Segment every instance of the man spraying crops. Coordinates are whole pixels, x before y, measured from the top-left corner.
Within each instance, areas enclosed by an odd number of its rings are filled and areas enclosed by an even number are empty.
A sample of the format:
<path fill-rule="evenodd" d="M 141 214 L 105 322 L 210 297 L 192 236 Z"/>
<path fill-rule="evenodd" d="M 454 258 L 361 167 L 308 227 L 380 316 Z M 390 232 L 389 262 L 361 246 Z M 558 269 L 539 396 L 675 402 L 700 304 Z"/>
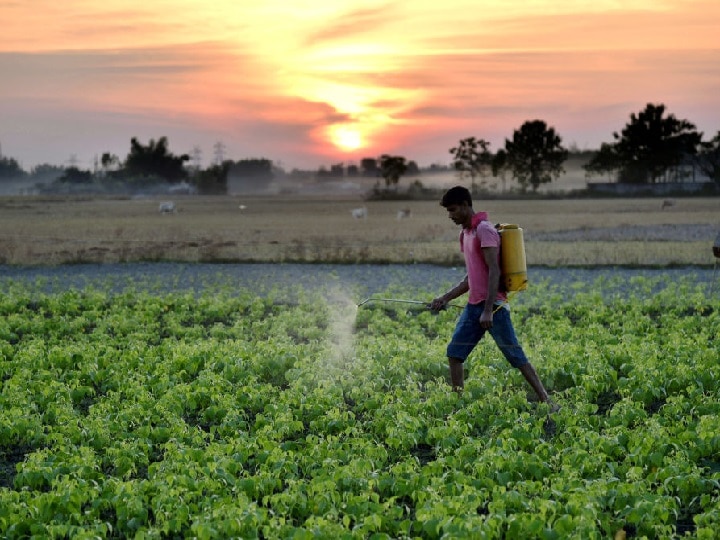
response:
<path fill-rule="evenodd" d="M 506 294 L 500 290 L 500 234 L 488 220 L 487 213 L 473 211 L 471 193 L 465 187 L 457 186 L 448 190 L 443 196 L 440 203 L 447 211 L 450 219 L 463 227 L 460 236 L 460 247 L 465 259 L 466 274 L 463 280 L 446 293 L 432 300 L 430 307 L 434 310 L 441 310 L 452 300 L 469 292 L 468 302 L 458 321 L 447 351 L 452 389 L 461 393 L 464 386 L 464 362 L 488 330 L 508 362 L 519 370 L 541 400 L 549 405 L 552 412 L 559 410 L 559 406 L 550 399 L 534 368 L 527 358 L 515 334 L 506 300 Z"/>

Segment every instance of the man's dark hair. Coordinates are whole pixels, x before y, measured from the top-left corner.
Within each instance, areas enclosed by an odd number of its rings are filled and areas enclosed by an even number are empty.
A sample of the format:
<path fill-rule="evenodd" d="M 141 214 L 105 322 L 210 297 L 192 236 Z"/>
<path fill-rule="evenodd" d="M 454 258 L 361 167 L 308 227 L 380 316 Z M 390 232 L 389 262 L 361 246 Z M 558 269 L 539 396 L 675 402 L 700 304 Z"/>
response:
<path fill-rule="evenodd" d="M 446 191 L 441 200 L 440 205 L 446 208 L 452 205 L 461 205 L 463 201 L 468 203 L 468 206 L 472 207 L 472 198 L 468 189 L 461 186 L 455 186 Z"/>

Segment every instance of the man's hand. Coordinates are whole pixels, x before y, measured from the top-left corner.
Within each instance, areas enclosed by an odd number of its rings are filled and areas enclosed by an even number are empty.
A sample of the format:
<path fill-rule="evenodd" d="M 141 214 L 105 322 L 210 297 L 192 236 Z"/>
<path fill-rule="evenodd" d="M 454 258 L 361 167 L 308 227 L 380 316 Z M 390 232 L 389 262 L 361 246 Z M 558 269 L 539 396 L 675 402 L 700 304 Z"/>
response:
<path fill-rule="evenodd" d="M 468 277 L 466 273 L 463 280 L 449 291 L 442 295 L 432 300 L 428 306 L 432 311 L 438 312 L 446 309 L 449 302 L 468 292 L 469 288 Z"/>
<path fill-rule="evenodd" d="M 490 310 L 484 309 L 479 319 L 479 323 L 481 327 L 485 330 L 489 330 L 493 325 L 493 314 L 492 309 Z"/>
<path fill-rule="evenodd" d="M 441 311 L 447 308 L 447 301 L 444 296 L 433 299 L 429 305 L 429 308 L 433 311 Z"/>

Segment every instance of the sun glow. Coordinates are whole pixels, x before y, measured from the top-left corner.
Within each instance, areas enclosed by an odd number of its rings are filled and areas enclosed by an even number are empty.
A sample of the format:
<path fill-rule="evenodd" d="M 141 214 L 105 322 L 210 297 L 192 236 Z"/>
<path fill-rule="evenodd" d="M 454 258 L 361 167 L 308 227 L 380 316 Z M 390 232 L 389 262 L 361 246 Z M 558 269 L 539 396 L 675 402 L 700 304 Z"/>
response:
<path fill-rule="evenodd" d="M 364 146 L 364 141 L 361 133 L 359 129 L 353 126 L 347 125 L 338 125 L 329 127 L 329 137 L 332 143 L 341 150 L 350 151 L 356 150 Z"/>

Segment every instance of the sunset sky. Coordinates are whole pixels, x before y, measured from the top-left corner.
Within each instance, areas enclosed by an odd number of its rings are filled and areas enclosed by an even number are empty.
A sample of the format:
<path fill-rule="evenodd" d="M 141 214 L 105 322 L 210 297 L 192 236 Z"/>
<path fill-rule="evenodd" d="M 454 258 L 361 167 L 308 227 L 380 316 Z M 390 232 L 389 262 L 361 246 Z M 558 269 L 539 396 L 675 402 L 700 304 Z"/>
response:
<path fill-rule="evenodd" d="M 265 157 L 289 170 L 352 162 L 386 153 L 405 156 L 422 166 L 449 161 L 448 149 L 469 135 L 489 140 L 494 151 L 526 120 L 541 119 L 557 130 L 566 145 L 595 149 L 648 103 L 664 103 L 671 114 L 694 123 L 708 140 L 720 130 L 720 1 L 679 0 L 484 1 L 480 0 L 337 0 L 330 2 L 299 0 L 0 0 L 0 152 L 19 161 L 26 171 L 41 163 L 91 168 L 96 157 L 107 151 L 125 159 L 133 136 L 144 143 L 167 135 L 171 153 L 190 153 L 199 146 L 205 167 L 214 159 L 214 144 L 223 143 L 225 159 Z"/>

